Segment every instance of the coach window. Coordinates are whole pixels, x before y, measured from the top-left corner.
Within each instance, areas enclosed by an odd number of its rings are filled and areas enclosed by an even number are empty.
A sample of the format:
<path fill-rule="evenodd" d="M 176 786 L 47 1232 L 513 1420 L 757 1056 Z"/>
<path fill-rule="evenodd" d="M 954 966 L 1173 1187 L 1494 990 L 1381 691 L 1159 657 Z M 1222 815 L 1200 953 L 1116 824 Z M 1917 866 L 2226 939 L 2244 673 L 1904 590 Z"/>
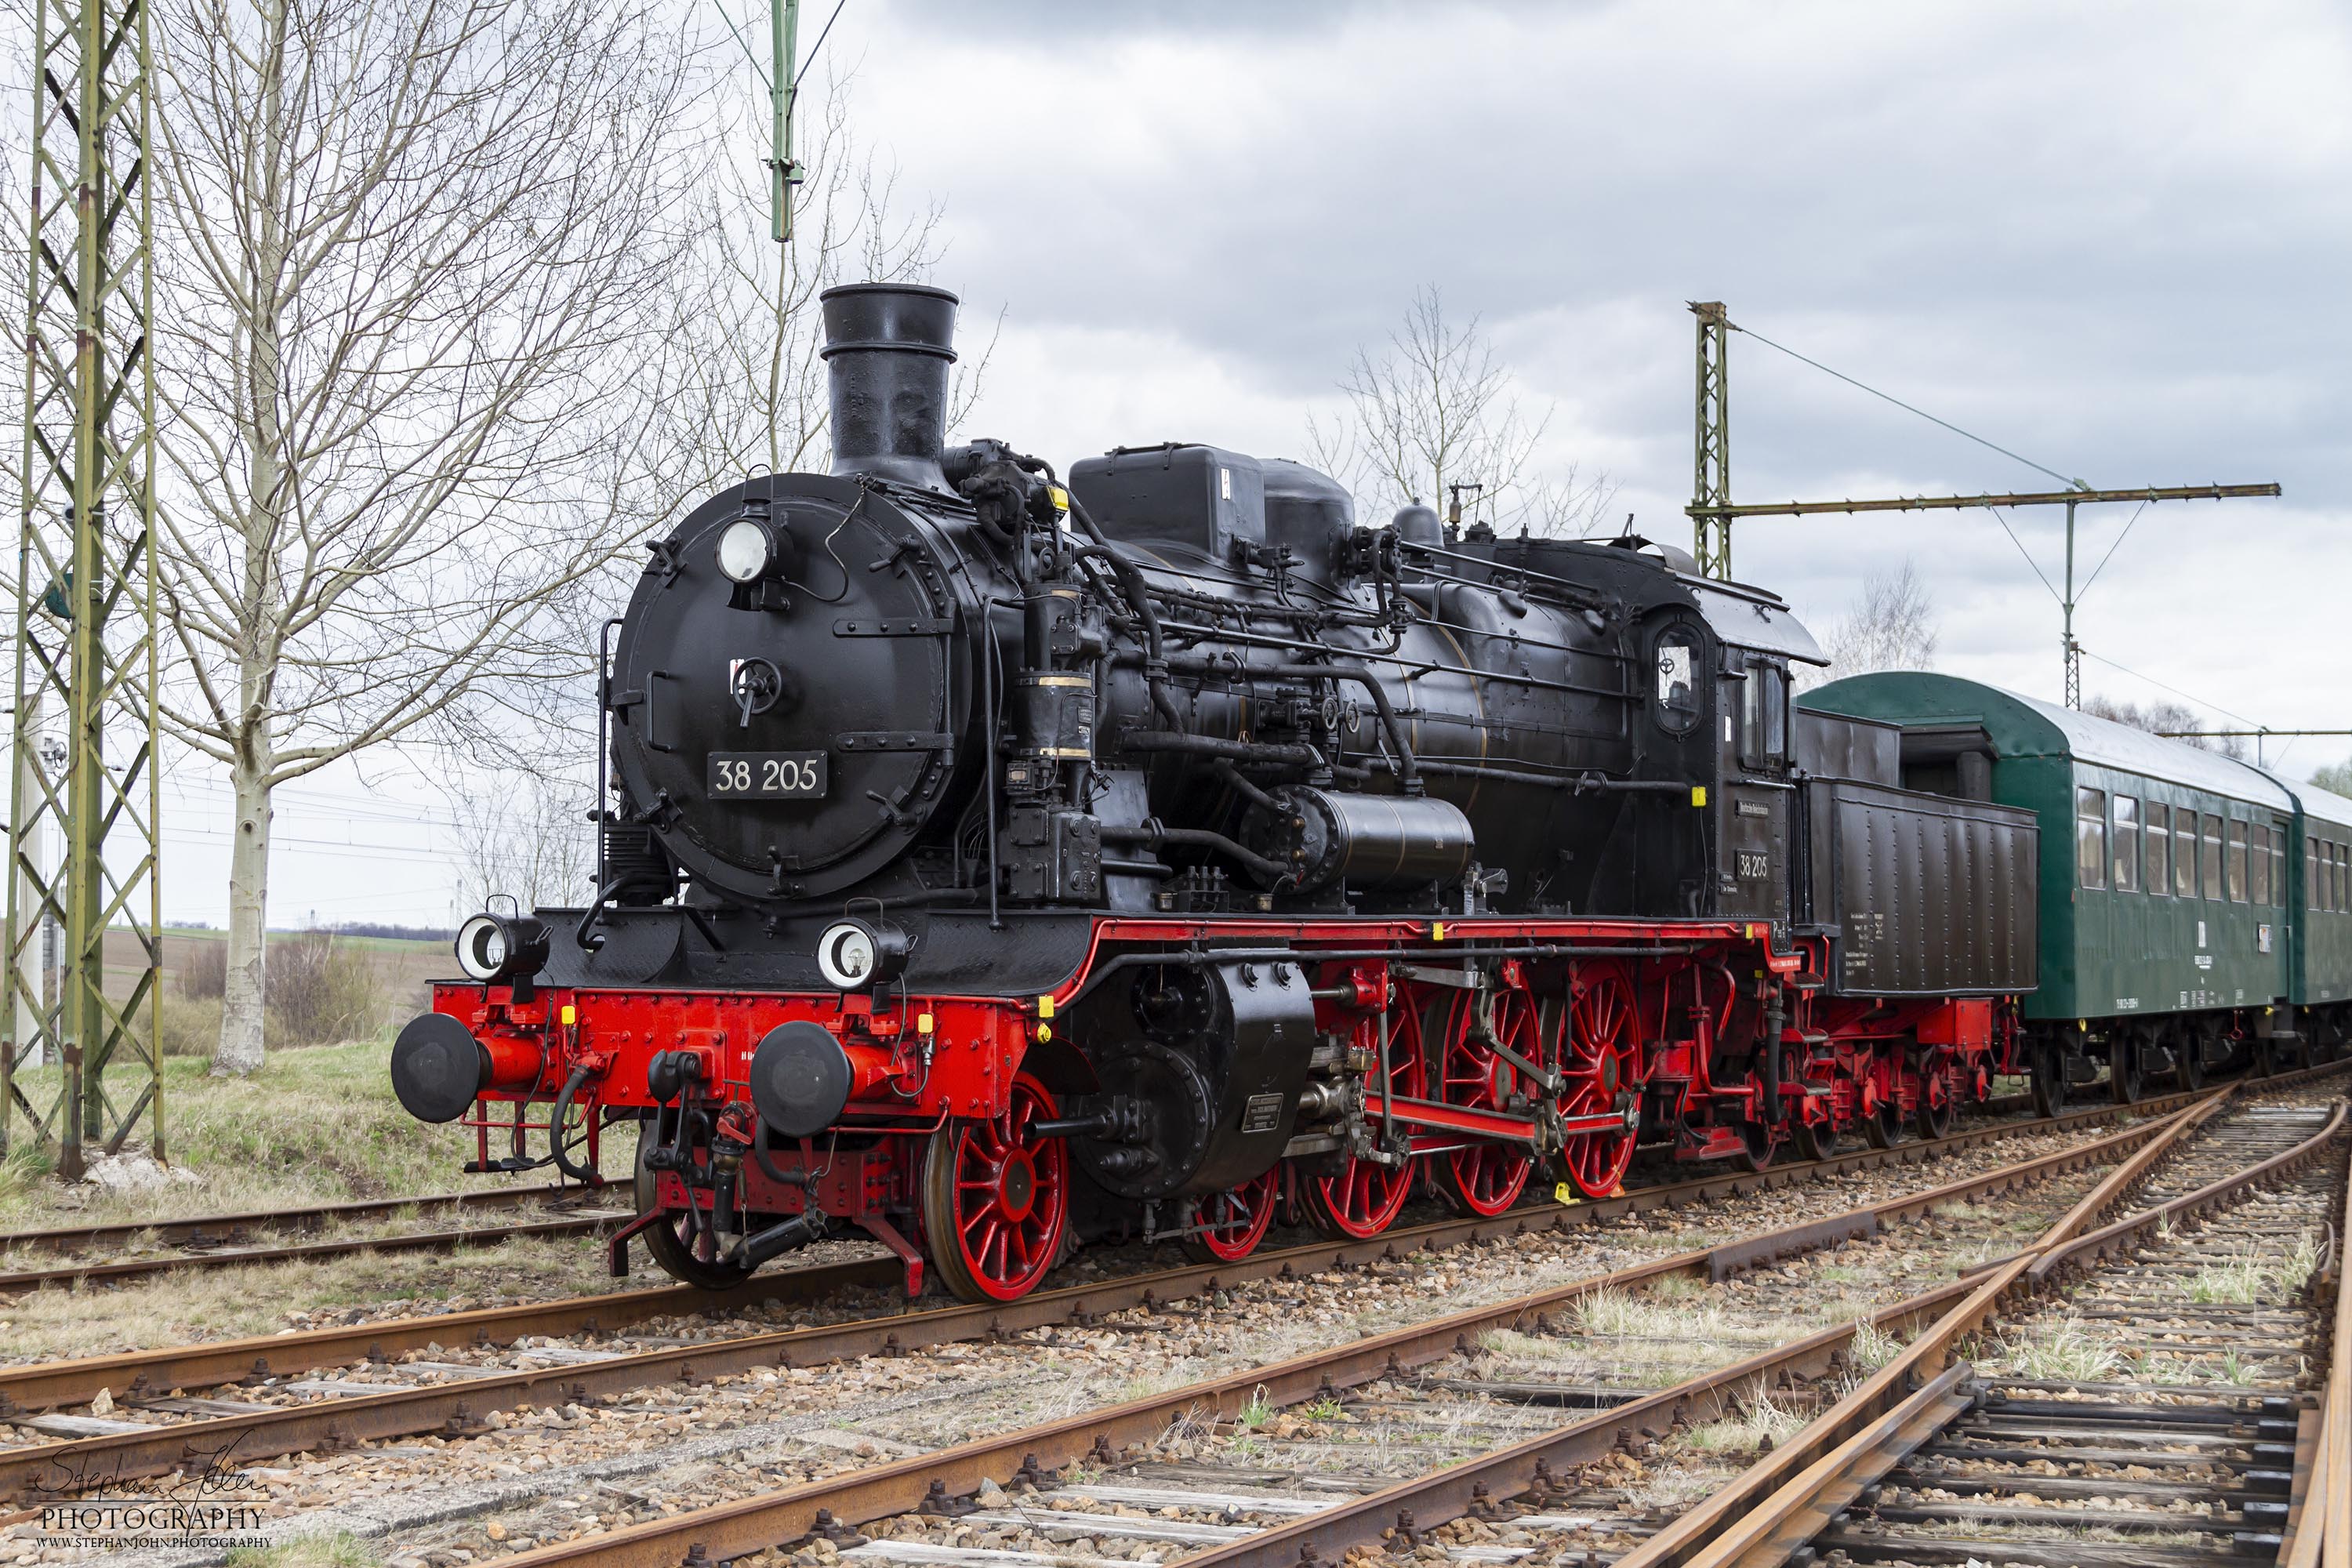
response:
<path fill-rule="evenodd" d="M 2105 799 L 2104 791 L 2077 787 L 2077 809 L 2078 885 L 2083 889 L 2098 889 L 2105 887 Z"/>
<path fill-rule="evenodd" d="M 2271 900 L 2271 829 L 2265 824 L 2255 824 L 2250 829 L 2249 891 L 2251 901 L 2257 906 L 2267 906 Z"/>
<path fill-rule="evenodd" d="M 2333 870 L 2332 886 L 2334 893 L 2333 910 L 2340 913 L 2347 910 L 2347 846 L 2337 844 L 2333 847 Z"/>
<path fill-rule="evenodd" d="M 2210 901 L 2221 901 L 2225 896 L 2222 879 L 2222 825 L 2220 816 L 2209 814 L 2202 816 L 2202 838 L 2200 868 L 2204 897 Z"/>
<path fill-rule="evenodd" d="M 2305 850 L 2305 875 L 2306 910 L 2316 910 L 2321 908 L 2319 873 L 2318 840 L 2315 836 L 2307 836 Z"/>
<path fill-rule="evenodd" d="M 1675 628 L 1662 634 L 1655 647 L 1655 711 L 1659 725 L 1675 733 L 1686 733 L 1699 720 L 1701 709 L 1697 687 L 1698 652 L 1696 637 L 1685 629 Z"/>
<path fill-rule="evenodd" d="M 2137 798 L 2117 795 L 2113 801 L 2113 842 L 2114 889 L 2123 892 L 2136 891 L 2139 885 L 2140 853 L 2138 811 L 2140 803 Z"/>
<path fill-rule="evenodd" d="M 2152 896 L 2162 897 L 2169 893 L 2169 840 L 2170 813 L 2168 805 L 2150 801 L 2147 805 L 2145 880 L 2147 890 Z"/>
<path fill-rule="evenodd" d="M 2226 825 L 2227 841 L 2226 879 L 2228 900 L 2242 903 L 2248 901 L 2249 883 L 2249 850 L 2246 823 L 2231 820 Z"/>
<path fill-rule="evenodd" d="M 2173 811 L 2174 829 L 2174 886 L 2177 896 L 2183 898 L 2194 898 L 2197 893 L 2197 813 L 2186 807 L 2175 806 Z"/>
<path fill-rule="evenodd" d="M 2269 832 L 2269 842 L 2271 871 L 2271 903 L 2279 909 L 2286 906 L 2288 896 L 2286 857 L 2287 832 L 2284 825 L 2273 823 Z"/>

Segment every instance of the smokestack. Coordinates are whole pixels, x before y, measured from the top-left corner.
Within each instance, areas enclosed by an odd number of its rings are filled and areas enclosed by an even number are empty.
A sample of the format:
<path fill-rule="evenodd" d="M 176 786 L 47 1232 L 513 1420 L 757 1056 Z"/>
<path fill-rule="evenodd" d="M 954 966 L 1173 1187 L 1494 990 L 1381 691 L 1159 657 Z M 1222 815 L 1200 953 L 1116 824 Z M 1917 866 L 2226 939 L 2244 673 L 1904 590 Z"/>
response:
<path fill-rule="evenodd" d="M 946 290 L 921 285 L 875 282 L 837 286 L 820 294 L 827 341 L 822 353 L 829 371 L 835 476 L 867 476 L 952 495 L 940 468 L 949 367 L 957 359 L 951 345 L 959 297 Z"/>

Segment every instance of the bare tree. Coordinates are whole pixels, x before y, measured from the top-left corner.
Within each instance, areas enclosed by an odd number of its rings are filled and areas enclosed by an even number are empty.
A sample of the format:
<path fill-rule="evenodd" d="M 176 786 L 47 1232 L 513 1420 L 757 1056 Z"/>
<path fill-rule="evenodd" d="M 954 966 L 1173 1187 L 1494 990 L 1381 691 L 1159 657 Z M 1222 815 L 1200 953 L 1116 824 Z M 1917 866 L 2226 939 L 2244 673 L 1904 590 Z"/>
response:
<path fill-rule="evenodd" d="M 1382 353 L 1361 349 L 1340 384 L 1348 406 L 1335 421 L 1307 421 L 1308 461 L 1350 487 L 1368 521 L 1416 500 L 1444 509 L 1450 485 L 1475 486 L 1478 512 L 1492 521 L 1516 521 L 1529 511 L 1531 465 L 1553 415 L 1549 407 L 1531 417 L 1522 409 L 1508 370 L 1475 316 L 1464 322 L 1448 318 L 1437 286 L 1421 289 Z M 1572 469 L 1555 500 L 1563 520 L 1580 515 L 1578 485 Z M 1539 507 L 1531 521 L 1550 516 Z"/>
<path fill-rule="evenodd" d="M 1885 670 L 1923 670 L 1932 668 L 1939 638 L 1932 595 L 1912 560 L 1906 558 L 1896 569 L 1865 574 L 1862 594 L 1845 616 L 1832 626 L 1822 641 L 1831 661 L 1828 670 L 1811 679 L 1821 679 Z"/>
<path fill-rule="evenodd" d="M 646 416 L 666 382 L 660 302 L 684 250 L 696 54 L 655 0 L 395 0 L 355 8 L 317 0 L 173 0 L 158 16 L 159 382 L 165 402 L 158 550 L 162 615 L 175 659 L 161 717 L 173 738 L 226 767 L 235 790 L 227 978 L 215 1072 L 247 1073 L 261 1064 L 270 792 L 342 756 L 432 731 L 460 736 L 513 692 L 585 665 L 551 607 L 658 523 L 676 489 Z"/>
<path fill-rule="evenodd" d="M 573 755 L 549 769 L 468 775 L 451 795 L 464 869 L 461 894 L 466 910 L 484 909 L 494 897 L 512 896 L 522 910 L 583 903 L 591 893 L 596 864 L 595 831 L 590 817 L 594 802 L 593 760 Z"/>
<path fill-rule="evenodd" d="M 2206 727 L 2199 711 L 2184 703 L 2166 699 L 2155 699 L 2144 706 L 2123 700 L 2095 694 L 2085 698 L 2081 705 L 2084 712 L 2153 733 L 2171 735 L 2191 745 L 2241 761 L 2249 757 L 2248 749 L 2242 737 L 2196 733 Z"/>
<path fill-rule="evenodd" d="M 2343 762 L 2326 763 L 2315 769 L 2310 776 L 2309 782 L 2315 787 L 2341 796 L 2352 797 L 2352 759 Z"/>

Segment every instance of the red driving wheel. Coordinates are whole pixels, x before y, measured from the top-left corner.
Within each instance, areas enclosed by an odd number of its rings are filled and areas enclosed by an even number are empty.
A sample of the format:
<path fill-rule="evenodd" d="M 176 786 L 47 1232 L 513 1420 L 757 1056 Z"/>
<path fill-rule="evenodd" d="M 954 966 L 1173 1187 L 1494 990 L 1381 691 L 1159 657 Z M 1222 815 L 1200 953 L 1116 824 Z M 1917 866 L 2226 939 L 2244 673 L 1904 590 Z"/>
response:
<path fill-rule="evenodd" d="M 1068 1213 L 1069 1158 L 1065 1140 L 1037 1136 L 1030 1128 L 1056 1115 L 1055 1101 L 1044 1085 L 1024 1073 L 1012 1085 L 1008 1112 L 1002 1118 L 951 1120 L 932 1134 L 923 1163 L 921 1225 L 934 1268 L 950 1293 L 966 1301 L 1009 1300 L 1028 1293 L 1055 1264 L 1062 1244 Z"/>
<path fill-rule="evenodd" d="M 1505 1112 L 1519 1090 L 1521 1072 L 1476 1033 L 1477 1000 L 1475 993 L 1460 993 L 1448 1011 L 1439 1097 L 1447 1105 Z M 1533 1168 L 1533 1157 L 1522 1149 L 1494 1141 L 1474 1140 L 1433 1157 L 1433 1173 L 1440 1197 L 1455 1212 L 1480 1216 L 1496 1215 L 1510 1208 L 1521 1196 Z M 1492 994 L 1491 1035 L 1524 1059 L 1538 1060 L 1541 1049 L 1534 1004 L 1525 990 L 1511 987 Z"/>
<path fill-rule="evenodd" d="M 1583 967 L 1572 981 L 1556 1058 L 1564 1084 L 1557 1102 L 1563 1116 L 1575 1117 L 1617 1112 L 1622 1094 L 1639 1092 L 1642 1076 L 1635 989 L 1621 965 L 1601 964 Z M 1564 1175 L 1580 1194 L 1589 1198 L 1607 1197 L 1619 1190 L 1636 1150 L 1635 1130 L 1570 1134 L 1559 1158 Z"/>
<path fill-rule="evenodd" d="M 1282 1165 L 1278 1163 L 1263 1174 L 1226 1191 L 1196 1200 L 1186 1210 L 1183 1224 L 1188 1233 L 1181 1241 L 1185 1251 L 1199 1262 L 1234 1262 L 1246 1257 L 1261 1243 L 1270 1228 L 1279 1194 Z"/>
<path fill-rule="evenodd" d="M 1305 1181 L 1300 1189 L 1301 1204 L 1311 1225 L 1333 1238 L 1363 1239 L 1378 1234 L 1392 1224 L 1409 1197 L 1415 1168 L 1411 1158 L 1393 1167 L 1349 1156 L 1335 1174 Z M 1391 1016 L 1387 1081 L 1390 1092 L 1401 1098 L 1422 1098 L 1425 1079 L 1423 1018 L 1418 1000 L 1407 990 Z M 1378 1051 L 1380 1020 L 1367 1017 L 1355 1030 L 1354 1042 L 1360 1048 Z M 1367 1118 L 1376 1131 L 1383 1121 L 1376 1112 Z"/>

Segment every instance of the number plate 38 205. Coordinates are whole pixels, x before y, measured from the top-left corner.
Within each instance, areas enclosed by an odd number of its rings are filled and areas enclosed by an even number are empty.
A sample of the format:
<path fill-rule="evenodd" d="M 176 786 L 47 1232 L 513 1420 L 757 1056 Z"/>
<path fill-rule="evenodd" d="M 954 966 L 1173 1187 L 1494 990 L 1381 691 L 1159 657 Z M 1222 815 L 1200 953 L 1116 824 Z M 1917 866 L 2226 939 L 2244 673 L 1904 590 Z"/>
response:
<path fill-rule="evenodd" d="M 824 797 L 827 788 L 827 755 L 824 752 L 712 752 L 708 756 L 708 786 L 711 795 L 744 798 L 794 799 Z"/>

